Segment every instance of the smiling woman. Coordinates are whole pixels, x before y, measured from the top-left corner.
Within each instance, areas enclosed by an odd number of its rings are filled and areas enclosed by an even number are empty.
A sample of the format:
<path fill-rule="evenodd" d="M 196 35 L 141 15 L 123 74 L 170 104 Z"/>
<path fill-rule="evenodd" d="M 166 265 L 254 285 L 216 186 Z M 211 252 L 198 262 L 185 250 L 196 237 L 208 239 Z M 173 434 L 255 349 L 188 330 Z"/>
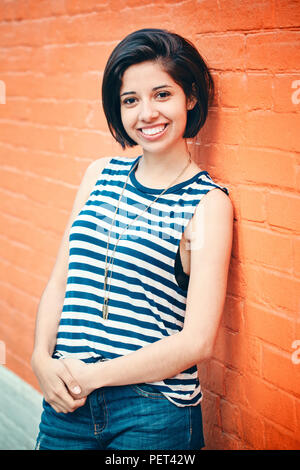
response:
<path fill-rule="evenodd" d="M 192 161 L 185 138 L 194 136 L 205 123 L 213 83 L 207 66 L 193 45 L 177 34 L 158 29 L 145 29 L 130 34 L 112 51 L 104 73 L 102 91 L 103 105 L 110 131 L 122 147 L 140 145 L 144 153 L 133 160 L 121 156 L 95 161 L 88 169 L 79 189 L 54 269 L 40 304 L 37 320 L 35 346 L 32 363 L 45 397 L 37 448 L 44 449 L 197 450 L 204 446 L 201 405 L 202 393 L 196 365 L 211 355 L 224 304 L 231 251 L 233 212 L 227 189 L 215 183 L 206 170 L 202 170 Z M 176 270 L 181 259 L 184 267 L 179 277 Z M 185 272 L 189 282 L 179 282 Z"/>
<path fill-rule="evenodd" d="M 130 138 L 143 147 L 143 159 L 147 160 L 154 149 L 153 145 L 148 146 L 148 142 L 156 142 L 155 151 L 157 162 L 165 160 L 161 156 L 169 151 L 182 161 L 181 154 L 187 154 L 185 141 L 182 137 L 186 127 L 188 110 L 192 109 L 195 104 L 195 98 L 187 100 L 182 88 L 165 72 L 159 62 L 149 61 L 134 65 L 127 69 L 123 76 L 121 91 L 121 118 L 125 131 Z M 132 92 L 124 91 L 132 88 L 137 91 Z M 170 156 L 175 167 L 177 162 Z"/>

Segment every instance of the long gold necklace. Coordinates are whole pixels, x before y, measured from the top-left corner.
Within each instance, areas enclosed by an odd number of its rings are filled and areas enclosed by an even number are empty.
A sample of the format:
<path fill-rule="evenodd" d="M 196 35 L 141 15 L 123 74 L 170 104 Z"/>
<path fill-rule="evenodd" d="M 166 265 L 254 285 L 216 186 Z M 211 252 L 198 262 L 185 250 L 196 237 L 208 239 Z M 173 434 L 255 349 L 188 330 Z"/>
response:
<path fill-rule="evenodd" d="M 169 188 L 175 184 L 175 183 L 185 171 L 191 162 L 191 155 L 189 151 L 189 160 L 187 165 L 170 185 L 161 192 L 142 212 L 125 227 L 118 238 L 108 264 L 107 263 L 108 251 L 111 232 L 112 227 L 114 223 L 116 215 L 120 205 L 121 199 L 127 184 L 129 177 L 131 173 L 136 167 L 138 164 L 138 160 L 128 174 L 119 199 L 109 231 L 106 253 L 104 275 L 104 288 L 103 286 L 104 294 L 104 301 L 102 309 L 102 315 L 105 320 L 108 318 L 108 306 L 110 286 L 112 284 L 109 284 L 109 289 L 106 295 L 108 276 L 109 266 L 111 263 L 111 269 L 110 282 L 112 275 L 112 268 L 114 261 L 114 255 L 115 251 L 120 239 L 125 231 L 134 222 L 145 212 L 146 212 L 153 203 L 166 192 Z"/>

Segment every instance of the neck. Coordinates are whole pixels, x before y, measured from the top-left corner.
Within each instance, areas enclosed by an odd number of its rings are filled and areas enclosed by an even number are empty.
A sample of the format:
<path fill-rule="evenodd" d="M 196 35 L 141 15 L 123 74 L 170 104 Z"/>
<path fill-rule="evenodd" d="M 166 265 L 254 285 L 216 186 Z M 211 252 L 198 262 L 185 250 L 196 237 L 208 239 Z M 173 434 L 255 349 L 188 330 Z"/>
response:
<path fill-rule="evenodd" d="M 138 168 L 138 172 L 142 175 L 142 174 L 147 175 L 148 179 L 151 175 L 151 177 L 160 179 L 164 175 L 175 175 L 183 169 L 185 165 L 187 165 L 191 157 L 186 142 L 185 145 L 180 152 L 177 148 L 175 152 L 154 153 L 150 153 L 144 150 L 143 156 L 141 158 L 139 162 Z"/>

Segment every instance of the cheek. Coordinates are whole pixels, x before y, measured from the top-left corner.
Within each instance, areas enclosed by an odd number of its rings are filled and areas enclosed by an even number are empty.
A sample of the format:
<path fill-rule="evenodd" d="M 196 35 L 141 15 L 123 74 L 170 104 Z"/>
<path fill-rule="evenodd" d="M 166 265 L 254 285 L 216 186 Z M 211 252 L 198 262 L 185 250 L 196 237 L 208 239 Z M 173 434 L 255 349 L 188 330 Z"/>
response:
<path fill-rule="evenodd" d="M 125 129 L 130 129 L 130 128 L 134 121 L 134 116 L 132 112 L 129 112 L 132 110 L 121 108 L 121 118 L 123 125 Z"/>

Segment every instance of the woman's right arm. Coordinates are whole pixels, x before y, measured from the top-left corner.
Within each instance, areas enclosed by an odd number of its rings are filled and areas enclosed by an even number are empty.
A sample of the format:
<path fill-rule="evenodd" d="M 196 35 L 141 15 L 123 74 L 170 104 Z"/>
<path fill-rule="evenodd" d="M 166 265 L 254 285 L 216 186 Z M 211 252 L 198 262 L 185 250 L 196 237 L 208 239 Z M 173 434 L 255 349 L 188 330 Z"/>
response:
<path fill-rule="evenodd" d="M 59 249 L 55 264 L 49 280 L 43 293 L 38 307 L 35 330 L 35 337 L 34 348 L 31 360 L 32 368 L 37 378 L 46 401 L 58 412 L 69 412 L 74 410 L 85 403 L 85 399 L 74 400 L 69 392 L 70 389 L 74 394 L 74 387 L 79 386 L 64 365 L 63 361 L 52 359 L 52 356 L 56 342 L 57 332 L 64 300 L 67 279 L 69 256 L 69 231 L 74 220 L 86 202 L 105 165 L 110 161 L 111 157 L 99 159 L 93 162 L 88 166 L 77 193 L 73 206 Z"/>

